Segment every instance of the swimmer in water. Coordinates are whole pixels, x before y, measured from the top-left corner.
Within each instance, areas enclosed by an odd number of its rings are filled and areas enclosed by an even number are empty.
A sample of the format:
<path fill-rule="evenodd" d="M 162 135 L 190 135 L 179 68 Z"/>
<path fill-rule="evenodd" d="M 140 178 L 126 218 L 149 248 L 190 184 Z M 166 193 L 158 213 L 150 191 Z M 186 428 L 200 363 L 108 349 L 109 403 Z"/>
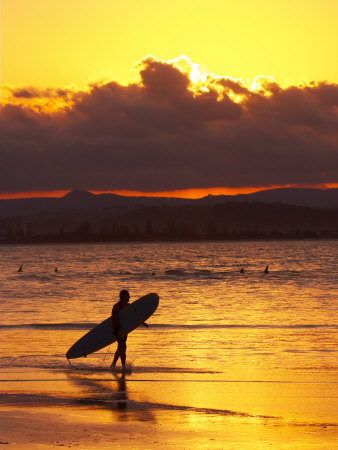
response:
<path fill-rule="evenodd" d="M 264 272 L 266 274 L 270 273 L 269 272 L 269 266 L 266 266 Z"/>
<path fill-rule="evenodd" d="M 21 265 L 18 270 L 18 272 L 23 272 L 23 266 Z"/>

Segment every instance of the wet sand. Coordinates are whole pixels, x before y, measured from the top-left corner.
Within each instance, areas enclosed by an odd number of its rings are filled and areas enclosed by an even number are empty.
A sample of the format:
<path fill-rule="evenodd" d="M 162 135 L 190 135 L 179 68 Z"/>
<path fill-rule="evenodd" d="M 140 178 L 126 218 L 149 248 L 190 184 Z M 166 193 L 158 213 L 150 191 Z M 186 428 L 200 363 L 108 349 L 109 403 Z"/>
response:
<path fill-rule="evenodd" d="M 159 413 L 155 422 L 129 420 L 125 422 L 106 421 L 90 410 L 42 409 L 31 408 L 9 409 L 1 409 L 1 448 L 24 449 L 43 449 L 59 447 L 95 449 L 109 449 L 113 448 L 134 449 L 154 449 L 158 448 L 193 449 L 197 448 L 214 449 L 263 449 L 267 448 L 280 449 L 335 449 L 337 444 L 336 428 L 324 424 L 313 426 L 310 430 L 304 425 L 293 426 L 281 425 L 270 426 L 265 423 L 250 423 L 242 419 L 236 423 L 232 420 L 220 421 L 215 417 L 211 417 L 206 421 L 199 417 L 173 410 L 170 415 Z"/>
<path fill-rule="evenodd" d="M 63 370 L 51 372 L 47 370 L 8 370 L 2 373 L 1 400 L 0 448 L 27 449 L 46 449 L 60 447 L 94 449 L 155 449 L 159 448 L 186 449 L 304 449 L 332 450 L 338 443 L 336 383 L 243 382 L 226 380 L 223 374 L 209 373 L 166 371 L 155 373 L 151 368 L 135 369 L 134 373 L 124 375 L 106 370 Z"/>

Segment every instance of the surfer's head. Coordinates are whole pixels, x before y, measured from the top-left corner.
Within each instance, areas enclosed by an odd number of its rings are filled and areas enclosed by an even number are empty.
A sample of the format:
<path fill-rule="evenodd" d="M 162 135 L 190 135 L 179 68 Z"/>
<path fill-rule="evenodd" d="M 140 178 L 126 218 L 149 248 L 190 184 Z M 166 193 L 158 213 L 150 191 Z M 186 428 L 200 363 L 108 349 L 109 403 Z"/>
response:
<path fill-rule="evenodd" d="M 130 294 L 129 294 L 128 290 L 121 290 L 119 296 L 121 301 L 127 303 L 128 303 L 130 298 Z"/>

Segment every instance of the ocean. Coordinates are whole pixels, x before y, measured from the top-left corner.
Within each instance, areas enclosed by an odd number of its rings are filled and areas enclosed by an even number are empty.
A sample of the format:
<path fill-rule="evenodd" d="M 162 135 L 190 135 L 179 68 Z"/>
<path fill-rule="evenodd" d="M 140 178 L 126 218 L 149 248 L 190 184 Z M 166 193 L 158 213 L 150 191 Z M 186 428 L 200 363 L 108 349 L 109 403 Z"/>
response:
<path fill-rule="evenodd" d="M 146 420 L 152 421 L 159 412 L 177 410 L 200 418 L 213 416 L 220 420 L 238 419 L 266 421 L 316 427 L 337 427 L 338 335 L 337 296 L 338 264 L 338 241 L 296 241 L 140 243 L 73 245 L 16 245 L 0 247 L 1 320 L 0 325 L 1 350 L 0 355 L 2 405 L 52 407 L 62 404 L 69 408 L 109 408 L 110 412 L 122 401 L 112 396 L 118 388 L 102 389 L 102 384 L 117 382 L 109 370 L 116 344 L 87 357 L 68 362 L 64 355 L 72 344 L 91 328 L 109 316 L 121 289 L 129 289 L 132 301 L 150 292 L 156 292 L 160 298 L 159 308 L 148 321 L 149 329 L 140 327 L 129 335 L 127 353 L 130 370 L 123 382 L 128 382 L 128 395 L 124 397 L 125 410 L 117 414 L 133 414 L 148 405 Z M 269 266 L 269 273 L 264 273 L 265 266 Z"/>

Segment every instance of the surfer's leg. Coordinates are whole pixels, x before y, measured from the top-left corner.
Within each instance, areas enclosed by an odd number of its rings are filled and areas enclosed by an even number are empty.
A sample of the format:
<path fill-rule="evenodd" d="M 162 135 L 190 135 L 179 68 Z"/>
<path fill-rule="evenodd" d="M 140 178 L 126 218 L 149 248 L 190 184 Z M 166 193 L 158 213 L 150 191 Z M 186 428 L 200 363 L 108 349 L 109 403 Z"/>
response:
<path fill-rule="evenodd" d="M 119 352 L 119 348 L 118 348 L 115 353 L 114 355 L 113 362 L 112 361 L 111 367 L 114 367 L 116 364 L 120 356 Z"/>
<path fill-rule="evenodd" d="M 122 366 L 125 366 L 126 360 L 126 347 L 127 349 L 126 343 L 127 337 L 124 338 L 118 341 L 118 347 L 119 355 L 121 360 Z"/>
<path fill-rule="evenodd" d="M 115 352 L 113 361 L 111 367 L 114 367 L 116 364 L 119 358 L 121 359 L 122 366 L 124 366 L 126 361 L 126 338 L 122 338 L 117 341 L 118 342 L 118 346 L 116 352 Z"/>
<path fill-rule="evenodd" d="M 120 357 L 122 365 L 123 366 L 125 366 L 126 360 L 126 343 L 122 343 L 124 344 L 121 344 Z"/>

